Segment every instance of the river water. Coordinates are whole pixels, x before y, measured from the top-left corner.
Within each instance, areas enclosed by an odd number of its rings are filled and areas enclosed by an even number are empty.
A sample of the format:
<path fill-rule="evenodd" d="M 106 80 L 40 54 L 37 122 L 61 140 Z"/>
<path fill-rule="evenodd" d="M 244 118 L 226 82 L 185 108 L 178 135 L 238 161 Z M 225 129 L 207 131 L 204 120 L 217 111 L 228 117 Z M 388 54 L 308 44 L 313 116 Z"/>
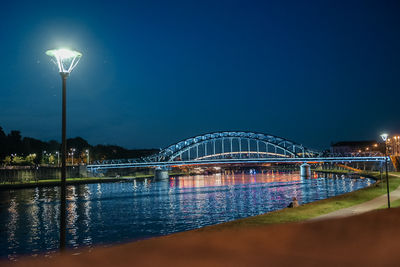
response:
<path fill-rule="evenodd" d="M 298 172 L 270 172 L 261 174 L 208 175 L 172 177 L 168 180 L 158 181 L 151 179 L 138 179 L 125 182 L 67 186 L 67 244 L 69 248 L 120 243 L 178 232 L 265 213 L 284 208 L 296 197 L 301 204 L 327 198 L 363 188 L 372 184 L 374 180 L 367 178 L 352 178 L 341 175 L 314 174 L 312 178 L 306 179 L 300 177 Z M 59 196 L 60 192 L 58 187 L 48 187 L 5 191 L 0 191 L 0 258 L 12 259 L 25 254 L 51 253 L 57 249 L 59 240 Z"/>

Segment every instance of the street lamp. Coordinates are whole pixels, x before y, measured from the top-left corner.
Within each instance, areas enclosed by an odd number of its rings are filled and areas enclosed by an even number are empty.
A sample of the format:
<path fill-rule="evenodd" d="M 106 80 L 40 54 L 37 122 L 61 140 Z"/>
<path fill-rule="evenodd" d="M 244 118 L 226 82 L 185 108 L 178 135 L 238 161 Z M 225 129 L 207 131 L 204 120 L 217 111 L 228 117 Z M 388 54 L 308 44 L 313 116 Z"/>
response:
<path fill-rule="evenodd" d="M 89 149 L 86 150 L 87 160 L 87 166 L 89 163 L 89 158 L 90 160 L 89 155 Z"/>
<path fill-rule="evenodd" d="M 70 152 L 71 158 L 71 165 L 73 166 L 74 152 L 77 150 L 74 148 L 69 149 L 71 150 L 71 154 Z"/>
<path fill-rule="evenodd" d="M 42 160 L 41 161 L 42 165 L 45 165 L 46 161 L 45 157 L 47 152 L 48 151 L 42 151 Z"/>
<path fill-rule="evenodd" d="M 57 159 L 57 166 L 61 165 L 59 163 L 59 153 L 60 155 L 59 151 L 56 151 Z"/>
<path fill-rule="evenodd" d="M 62 157 L 61 176 L 61 194 L 60 217 L 60 250 L 65 250 L 66 240 L 66 81 L 68 76 L 78 63 L 82 55 L 82 54 L 76 51 L 71 50 L 63 48 L 59 49 L 49 50 L 45 53 L 52 58 L 54 62 L 57 66 L 62 80 L 62 138 L 61 153 Z"/>
<path fill-rule="evenodd" d="M 387 144 L 388 134 L 385 133 L 380 135 L 385 144 L 385 164 L 386 174 L 387 190 L 388 208 L 390 208 L 390 198 L 389 187 L 388 172 L 387 151 Z"/>

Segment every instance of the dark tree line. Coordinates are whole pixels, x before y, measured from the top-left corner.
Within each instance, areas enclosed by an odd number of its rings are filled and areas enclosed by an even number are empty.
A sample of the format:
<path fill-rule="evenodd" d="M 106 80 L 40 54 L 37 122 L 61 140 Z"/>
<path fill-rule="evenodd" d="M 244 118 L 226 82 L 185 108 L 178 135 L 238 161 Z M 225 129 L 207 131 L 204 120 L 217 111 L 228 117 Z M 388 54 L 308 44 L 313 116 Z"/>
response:
<path fill-rule="evenodd" d="M 4 161 L 8 157 L 17 155 L 21 157 L 26 157 L 29 155 L 36 154 L 34 161 L 35 164 L 40 164 L 45 156 L 51 153 L 53 155 L 60 151 L 61 146 L 59 142 L 54 140 L 48 141 L 48 142 L 29 137 L 22 137 L 20 131 L 12 130 L 8 135 L 4 132 L 2 127 L 0 125 L 0 161 Z M 72 152 L 74 148 L 74 157 L 78 159 L 86 157 L 86 150 L 89 150 L 90 157 L 90 161 L 103 159 L 134 158 L 150 155 L 159 151 L 156 149 L 143 149 L 131 150 L 115 145 L 98 145 L 92 146 L 87 141 L 80 137 L 67 139 L 67 150 Z"/>

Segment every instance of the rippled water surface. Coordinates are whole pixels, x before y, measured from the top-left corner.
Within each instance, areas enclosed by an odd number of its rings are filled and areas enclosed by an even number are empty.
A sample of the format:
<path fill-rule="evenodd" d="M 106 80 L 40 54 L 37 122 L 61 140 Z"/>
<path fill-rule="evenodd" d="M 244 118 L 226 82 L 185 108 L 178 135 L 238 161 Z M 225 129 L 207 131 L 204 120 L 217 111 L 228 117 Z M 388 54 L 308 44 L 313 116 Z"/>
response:
<path fill-rule="evenodd" d="M 127 182 L 68 186 L 67 193 L 67 238 L 69 247 L 78 247 L 123 242 L 177 232 L 264 213 L 286 207 L 291 201 L 292 197 L 296 196 L 301 204 L 327 198 L 366 187 L 375 181 L 367 178 L 357 179 L 340 176 L 327 177 L 323 176 L 306 179 L 300 178 L 298 173 L 289 173 L 267 172 L 269 173 L 251 175 L 245 174 L 173 177 L 164 181 L 155 181 L 151 179 L 135 180 Z M 6 191 L 0 191 L 0 258 L 13 258 L 17 255 L 47 252 L 57 249 L 59 234 L 59 187 L 51 187 Z"/>

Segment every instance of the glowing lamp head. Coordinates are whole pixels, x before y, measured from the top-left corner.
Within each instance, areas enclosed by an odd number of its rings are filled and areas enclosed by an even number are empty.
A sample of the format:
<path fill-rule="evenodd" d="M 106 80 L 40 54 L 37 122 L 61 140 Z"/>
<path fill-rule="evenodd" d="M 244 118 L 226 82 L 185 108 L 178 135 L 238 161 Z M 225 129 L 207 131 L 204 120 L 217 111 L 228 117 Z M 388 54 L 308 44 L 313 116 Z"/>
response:
<path fill-rule="evenodd" d="M 388 138 L 388 134 L 385 133 L 380 135 L 383 141 L 386 142 L 387 138 Z"/>
<path fill-rule="evenodd" d="M 58 67 L 60 74 L 67 75 L 75 68 L 79 61 L 82 56 L 83 55 L 79 52 L 63 48 L 59 49 L 50 50 L 46 51 L 46 54 L 52 58 L 54 62 Z"/>

